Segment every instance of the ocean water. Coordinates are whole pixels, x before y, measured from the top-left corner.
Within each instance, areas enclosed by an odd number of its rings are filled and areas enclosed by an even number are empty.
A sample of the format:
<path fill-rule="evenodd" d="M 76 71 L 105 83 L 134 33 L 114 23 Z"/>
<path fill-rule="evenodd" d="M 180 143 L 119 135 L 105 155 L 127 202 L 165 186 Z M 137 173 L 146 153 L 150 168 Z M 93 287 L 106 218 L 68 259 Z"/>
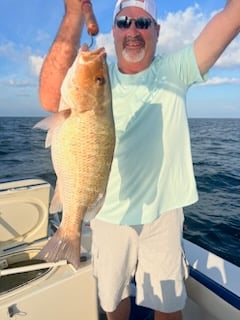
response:
<path fill-rule="evenodd" d="M 199 192 L 199 202 L 185 209 L 185 218 L 184 237 L 213 252 L 233 263 L 240 266 L 240 184 L 240 119 L 189 119 L 192 144 L 192 151 L 195 174 Z M 54 185 L 56 180 L 50 157 L 50 150 L 44 148 L 45 132 L 33 129 L 34 124 L 38 122 L 40 118 L 30 118 L 0 117 L 0 182 L 9 179 L 28 177 L 40 177 Z"/>
<path fill-rule="evenodd" d="M 199 201 L 195 204 L 185 209 L 186 227 L 184 234 L 186 238 L 240 266 L 240 119 L 190 119 L 190 129 L 192 145 L 192 151 L 195 174 L 199 193 Z"/>

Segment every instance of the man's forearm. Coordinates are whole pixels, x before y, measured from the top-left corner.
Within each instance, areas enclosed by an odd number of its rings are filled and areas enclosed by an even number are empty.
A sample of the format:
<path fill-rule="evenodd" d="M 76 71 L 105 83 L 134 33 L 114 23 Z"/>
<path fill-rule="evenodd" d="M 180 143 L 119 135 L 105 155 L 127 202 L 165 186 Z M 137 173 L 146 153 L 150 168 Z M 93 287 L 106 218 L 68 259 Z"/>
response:
<path fill-rule="evenodd" d="M 39 95 L 42 107 L 48 111 L 53 112 L 57 112 L 58 110 L 60 99 L 60 93 L 61 85 L 66 74 L 69 68 L 73 62 L 76 56 L 79 46 L 83 23 L 82 14 L 80 13 L 66 13 L 62 21 L 61 25 L 54 41 L 45 59 L 41 70 L 39 84 Z"/>

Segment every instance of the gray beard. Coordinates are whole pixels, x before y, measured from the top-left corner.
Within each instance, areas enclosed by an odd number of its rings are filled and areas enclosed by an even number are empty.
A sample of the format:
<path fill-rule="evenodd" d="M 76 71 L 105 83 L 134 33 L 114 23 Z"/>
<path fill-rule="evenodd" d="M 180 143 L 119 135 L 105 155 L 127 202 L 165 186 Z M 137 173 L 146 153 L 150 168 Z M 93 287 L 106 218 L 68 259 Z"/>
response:
<path fill-rule="evenodd" d="M 141 62 L 143 59 L 145 55 L 145 50 L 144 48 L 140 49 L 140 51 L 138 53 L 134 52 L 134 53 L 129 50 L 125 48 L 124 48 L 122 52 L 122 54 L 125 60 L 129 62 L 134 63 Z"/>

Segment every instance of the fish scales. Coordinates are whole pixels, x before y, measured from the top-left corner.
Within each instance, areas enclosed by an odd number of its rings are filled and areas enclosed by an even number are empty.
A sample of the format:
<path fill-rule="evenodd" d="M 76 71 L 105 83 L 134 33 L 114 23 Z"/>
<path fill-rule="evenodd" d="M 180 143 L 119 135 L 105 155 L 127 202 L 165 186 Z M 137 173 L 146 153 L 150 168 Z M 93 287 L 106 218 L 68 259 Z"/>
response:
<path fill-rule="evenodd" d="M 84 216 L 88 216 L 88 219 L 97 214 L 103 203 L 112 162 L 115 145 L 115 129 L 112 110 L 111 90 L 106 61 L 106 55 L 103 48 L 91 51 L 84 48 L 79 51 L 77 58 L 65 77 L 61 90 L 60 112 L 38 123 L 35 127 L 47 130 L 46 146 L 51 145 L 51 151 L 53 166 L 57 176 L 55 192 L 50 205 L 50 212 L 53 213 L 62 210 L 62 222 L 54 235 L 42 249 L 36 257 L 51 262 L 66 259 L 77 269 L 80 264 L 80 248 L 81 226 Z"/>
<path fill-rule="evenodd" d="M 66 120 L 61 129 L 55 137 L 51 147 L 54 154 L 53 164 L 56 172 L 62 170 L 61 177 L 64 187 L 67 193 L 62 197 L 73 196 L 72 189 L 77 188 L 76 196 L 78 205 L 89 207 L 95 201 L 99 194 L 105 194 L 106 182 L 111 165 L 112 159 L 112 147 L 114 143 L 114 135 L 110 134 L 111 130 L 107 124 L 100 121 L 93 112 L 88 111 L 87 113 L 81 116 L 79 121 L 79 116 L 70 117 Z M 69 170 L 70 165 L 74 170 Z M 76 176 L 73 180 L 72 175 Z M 73 152 L 76 155 L 72 156 Z"/>

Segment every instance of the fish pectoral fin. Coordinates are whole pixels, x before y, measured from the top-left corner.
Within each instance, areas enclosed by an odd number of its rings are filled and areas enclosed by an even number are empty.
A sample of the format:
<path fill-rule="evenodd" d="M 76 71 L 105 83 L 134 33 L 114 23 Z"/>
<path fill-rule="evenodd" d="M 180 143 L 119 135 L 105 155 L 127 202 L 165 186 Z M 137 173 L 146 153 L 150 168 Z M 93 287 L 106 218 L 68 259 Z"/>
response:
<path fill-rule="evenodd" d="M 51 115 L 47 117 L 36 123 L 33 127 L 34 129 L 37 128 L 41 129 L 46 131 L 47 130 L 57 127 L 64 122 L 66 118 L 70 115 L 70 109 L 67 113 L 67 110 L 63 110 L 65 111 L 58 112 Z"/>
<path fill-rule="evenodd" d="M 60 191 L 59 182 L 58 180 L 57 180 L 55 189 L 54 194 L 52 198 L 50 206 L 49 211 L 50 214 L 54 214 L 62 211 L 62 199 Z"/>
<path fill-rule="evenodd" d="M 48 131 L 46 138 L 45 145 L 46 148 L 48 148 L 51 144 L 53 134 L 56 129 L 57 128 L 62 125 L 64 121 L 68 118 L 71 112 L 70 108 L 69 110 L 65 110 L 60 112 L 55 113 L 50 116 L 45 118 L 34 125 L 33 129 L 41 129 L 47 131 Z"/>
<path fill-rule="evenodd" d="M 56 262 L 62 260 L 67 260 L 76 269 L 78 269 L 80 265 L 80 250 L 81 246 L 80 239 L 80 233 L 78 233 L 74 236 L 69 237 L 68 234 L 64 233 L 60 227 L 53 236 L 34 258 L 42 260 L 49 262 Z"/>
<path fill-rule="evenodd" d="M 102 194 L 99 194 L 99 195 L 96 201 L 92 206 L 88 207 L 85 214 L 84 215 L 83 219 L 85 222 L 89 222 L 91 220 L 95 217 L 102 207 L 104 202 L 106 193 Z"/>
<path fill-rule="evenodd" d="M 59 108 L 59 110 L 60 112 L 70 109 L 68 104 L 67 103 L 64 99 L 63 96 L 60 101 Z"/>

